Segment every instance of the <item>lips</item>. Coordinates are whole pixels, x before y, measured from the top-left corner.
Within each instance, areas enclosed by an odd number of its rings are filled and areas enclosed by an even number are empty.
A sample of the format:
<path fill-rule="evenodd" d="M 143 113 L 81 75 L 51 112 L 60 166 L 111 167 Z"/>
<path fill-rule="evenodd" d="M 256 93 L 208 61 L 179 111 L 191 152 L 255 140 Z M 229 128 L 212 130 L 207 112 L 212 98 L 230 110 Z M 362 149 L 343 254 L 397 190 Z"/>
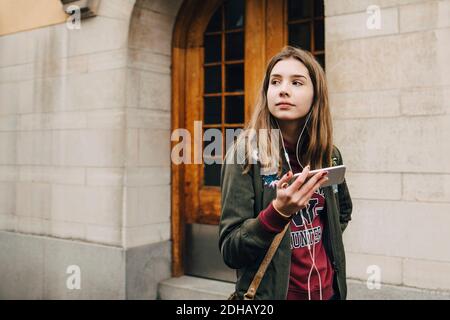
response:
<path fill-rule="evenodd" d="M 289 108 L 295 106 L 295 105 L 288 102 L 280 102 L 275 105 L 281 108 Z"/>

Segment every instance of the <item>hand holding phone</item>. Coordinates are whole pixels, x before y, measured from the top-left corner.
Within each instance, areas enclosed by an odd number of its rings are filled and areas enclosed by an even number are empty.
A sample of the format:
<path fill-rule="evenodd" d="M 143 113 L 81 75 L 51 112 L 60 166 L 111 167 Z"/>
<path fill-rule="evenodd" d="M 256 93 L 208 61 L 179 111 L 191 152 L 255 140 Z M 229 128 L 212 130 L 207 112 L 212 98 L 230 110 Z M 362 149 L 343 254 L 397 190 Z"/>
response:
<path fill-rule="evenodd" d="M 345 165 L 340 165 L 338 166 L 323 168 L 315 170 L 309 172 L 307 179 L 305 182 L 317 173 L 323 171 L 327 171 L 328 173 L 328 181 L 327 181 L 321 186 L 324 187 L 329 186 L 335 184 L 339 184 L 343 182 L 344 180 L 345 175 L 346 167 Z M 302 173 L 296 173 L 291 179 L 289 183 L 289 186 L 298 176 Z"/>
<path fill-rule="evenodd" d="M 277 195 L 275 199 L 272 203 L 275 210 L 282 216 L 287 219 L 291 218 L 294 213 L 306 207 L 311 199 L 313 193 L 317 191 L 321 186 L 329 180 L 328 175 L 328 170 L 323 170 L 330 168 L 325 168 L 321 170 L 317 170 L 312 172 L 309 171 L 309 166 L 306 166 L 302 172 L 293 177 L 291 171 L 282 176 L 280 180 L 277 183 Z"/>

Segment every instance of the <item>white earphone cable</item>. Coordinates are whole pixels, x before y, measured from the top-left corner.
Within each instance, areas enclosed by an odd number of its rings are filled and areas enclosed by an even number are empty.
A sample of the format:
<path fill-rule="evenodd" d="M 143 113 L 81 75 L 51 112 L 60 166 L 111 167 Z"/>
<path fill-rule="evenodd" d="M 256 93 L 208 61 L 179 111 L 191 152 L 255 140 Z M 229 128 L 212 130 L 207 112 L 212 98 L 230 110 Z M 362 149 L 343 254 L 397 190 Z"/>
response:
<path fill-rule="evenodd" d="M 320 300 L 322 300 L 322 295 L 321 278 L 320 273 L 316 265 L 315 260 L 315 240 L 311 234 L 310 238 L 312 238 L 313 244 L 312 254 L 309 241 L 307 236 L 307 242 L 308 251 L 312 261 L 312 264 L 308 276 L 308 297 L 311 301 L 311 285 L 310 287 L 312 272 L 314 268 L 317 273 L 319 281 L 319 288 Z M 299 159 L 298 152 L 298 145 L 309 120 L 312 112 L 310 111 L 306 120 L 303 128 L 297 141 L 296 148 L 296 158 L 303 171 L 304 168 Z M 280 129 L 283 151 L 284 149 L 284 155 L 288 164 L 291 172 L 293 167 L 291 167 L 289 157 L 285 147 L 282 133 Z M 305 232 L 307 232 L 308 225 L 306 220 L 300 212 L 303 223 L 305 226 Z M 311 231 L 313 231 L 313 221 L 314 217 L 313 216 L 310 223 L 311 227 Z M 278 128 L 280 128 L 278 122 L 275 118 Z"/>

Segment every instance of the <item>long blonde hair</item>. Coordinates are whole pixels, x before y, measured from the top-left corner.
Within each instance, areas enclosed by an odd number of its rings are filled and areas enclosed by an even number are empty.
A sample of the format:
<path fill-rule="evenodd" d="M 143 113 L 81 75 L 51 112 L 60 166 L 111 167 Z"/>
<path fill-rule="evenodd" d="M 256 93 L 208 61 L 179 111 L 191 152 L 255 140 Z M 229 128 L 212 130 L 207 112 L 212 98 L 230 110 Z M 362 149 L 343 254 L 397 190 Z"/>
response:
<path fill-rule="evenodd" d="M 245 149 L 245 161 L 243 174 L 247 173 L 250 169 L 250 159 L 255 153 L 254 149 L 256 144 L 258 159 L 261 163 L 262 167 L 267 168 L 275 164 L 275 169 L 279 177 L 282 172 L 281 148 L 272 148 L 272 137 L 271 133 L 272 129 L 277 129 L 274 123 L 276 118 L 270 113 L 267 102 L 267 93 L 271 71 L 278 61 L 290 58 L 295 58 L 305 65 L 309 72 L 313 84 L 314 94 L 311 110 L 310 120 L 305 131 L 306 152 L 301 153 L 299 149 L 299 156 L 303 164 L 309 164 L 312 170 L 331 166 L 331 157 L 333 145 L 332 134 L 332 124 L 328 98 L 328 92 L 325 74 L 323 69 L 311 53 L 291 46 L 286 46 L 277 54 L 268 63 L 257 101 L 250 120 L 238 137 L 232 148 L 229 148 L 226 157 L 231 150 L 235 150 L 237 145 L 244 143 Z M 268 130 L 267 139 L 259 139 L 258 133 L 262 129 Z"/>

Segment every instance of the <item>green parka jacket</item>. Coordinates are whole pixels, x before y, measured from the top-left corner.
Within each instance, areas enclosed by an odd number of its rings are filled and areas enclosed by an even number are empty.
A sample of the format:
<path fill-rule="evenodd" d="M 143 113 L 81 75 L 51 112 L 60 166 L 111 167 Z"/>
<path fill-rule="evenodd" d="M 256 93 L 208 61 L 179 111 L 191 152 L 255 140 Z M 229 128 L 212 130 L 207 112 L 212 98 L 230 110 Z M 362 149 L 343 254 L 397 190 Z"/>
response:
<path fill-rule="evenodd" d="M 243 175 L 244 164 L 238 164 L 234 156 L 235 162 L 225 159 L 221 172 L 221 215 L 219 227 L 219 248 L 226 265 L 236 270 L 237 275 L 236 290 L 238 297 L 242 300 L 267 250 L 276 234 L 266 231 L 257 218 L 258 214 L 269 205 L 272 200 L 276 198 L 276 189 L 264 184 L 260 171 L 260 163 L 252 164 L 249 172 Z M 352 201 L 345 180 L 341 184 L 323 188 L 325 196 L 327 212 L 324 223 L 323 239 L 326 252 L 334 268 L 335 273 L 333 285 L 339 299 L 346 299 L 347 292 L 345 255 L 342 234 L 351 218 L 352 208 Z M 284 300 L 287 296 L 291 258 L 290 235 L 289 229 L 285 234 L 261 282 L 254 299 L 269 300 Z M 334 145 L 332 157 L 333 166 L 344 164 L 339 149 Z M 282 176 L 289 170 L 287 163 L 283 161 Z"/>

